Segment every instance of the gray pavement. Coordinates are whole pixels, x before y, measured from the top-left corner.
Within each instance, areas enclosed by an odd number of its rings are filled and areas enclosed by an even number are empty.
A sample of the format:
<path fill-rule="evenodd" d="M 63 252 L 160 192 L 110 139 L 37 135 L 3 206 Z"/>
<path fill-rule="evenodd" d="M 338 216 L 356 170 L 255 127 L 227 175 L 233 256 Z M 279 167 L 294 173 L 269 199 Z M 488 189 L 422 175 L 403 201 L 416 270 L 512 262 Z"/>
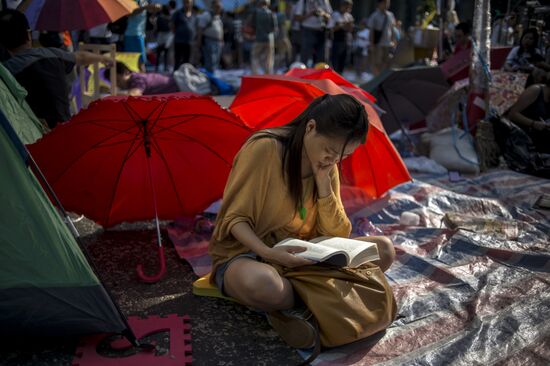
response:
<path fill-rule="evenodd" d="M 191 291 L 192 283 L 196 278 L 189 265 L 178 257 L 164 230 L 163 235 L 166 244 L 167 274 L 161 281 L 155 284 L 145 284 L 138 281 L 135 272 L 135 266 L 139 263 L 143 263 L 146 271 L 155 272 L 157 267 L 156 250 L 154 242 L 155 234 L 153 230 L 136 229 L 120 231 L 102 231 L 85 219 L 78 223 L 79 231 L 85 233 L 83 240 L 91 255 L 105 284 L 110 290 L 126 316 L 137 316 L 177 314 L 190 316 L 194 365 L 297 365 L 303 360 L 295 350 L 286 346 L 268 324 L 263 315 L 251 311 L 240 305 L 220 299 L 194 296 Z M 0 366 L 20 365 L 71 365 L 77 339 L 66 338 L 0 339 Z"/>

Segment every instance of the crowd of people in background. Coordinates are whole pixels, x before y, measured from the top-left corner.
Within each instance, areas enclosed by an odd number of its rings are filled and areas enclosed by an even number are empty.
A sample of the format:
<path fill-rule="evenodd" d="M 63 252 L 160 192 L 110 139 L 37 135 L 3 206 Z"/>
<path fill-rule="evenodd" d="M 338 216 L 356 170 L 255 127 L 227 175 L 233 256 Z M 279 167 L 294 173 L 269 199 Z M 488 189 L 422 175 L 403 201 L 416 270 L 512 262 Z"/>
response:
<path fill-rule="evenodd" d="M 376 0 L 376 9 L 365 19 L 355 19 L 351 13 L 353 8 L 353 0 L 339 0 L 334 10 L 329 0 L 302 0 L 286 1 L 283 8 L 278 0 L 257 0 L 238 14 L 225 11 L 221 0 L 211 0 L 209 10 L 199 10 L 192 0 L 170 1 L 165 5 L 137 0 L 138 8 L 129 15 L 113 23 L 102 24 L 83 32 L 28 32 L 28 23 L 24 33 L 15 40 L 11 22 L 14 15 L 4 10 L 0 19 L 3 30 L 0 36 L 0 50 L 4 64 L 28 90 L 30 94 L 34 93 L 36 81 L 26 75 L 32 68 L 43 78 L 49 68 L 56 64 L 50 77 L 63 77 L 72 72 L 75 63 L 84 62 L 71 51 L 78 42 L 105 44 L 115 43 L 118 51 L 139 53 L 141 73 L 134 73 L 122 64 L 118 71 L 119 87 L 128 88 L 129 94 L 136 95 L 182 90 L 178 75 L 191 69 L 181 70 L 183 64 L 199 68 L 213 75 L 218 69 L 248 69 L 254 74 L 284 72 L 294 64 L 311 67 L 320 63 L 328 65 L 338 72 L 352 71 L 360 82 L 366 77 L 375 76 L 392 65 L 392 60 L 400 42 L 408 37 L 399 20 L 390 10 L 390 0 Z M 513 46 L 505 65 L 505 70 L 531 73 L 531 83 L 543 82 L 550 67 L 550 37 L 541 37 L 542 28 L 533 27 L 522 30 L 515 14 L 511 13 L 504 17 L 497 17 L 492 28 L 492 45 Z M 452 8 L 445 15 L 442 53 L 429 55 L 433 63 L 442 62 L 454 54 L 472 48 L 470 23 L 460 21 Z M 66 120 L 66 104 L 58 102 L 36 107 L 37 115 L 48 120 Z M 40 68 L 17 62 L 27 53 L 40 54 Z M 427 16 L 417 19 L 417 27 L 429 28 L 438 21 Z M 69 89 L 50 92 L 51 96 L 63 94 L 66 98 Z M 42 111 L 56 106 L 60 110 L 55 113 Z M 31 48 L 39 44 L 43 48 L 40 52 Z"/>
<path fill-rule="evenodd" d="M 321 62 L 326 63 L 340 73 L 347 68 L 353 68 L 358 74 L 367 73 L 376 75 L 389 66 L 399 41 L 407 36 L 400 22 L 389 9 L 390 0 L 376 0 L 376 10 L 365 19 L 354 19 L 351 13 L 353 6 L 352 0 L 339 0 L 337 8 L 333 9 L 329 0 L 300 0 L 286 1 L 283 8 L 278 0 L 258 0 L 238 14 L 225 11 L 220 0 L 211 0 L 209 10 L 199 10 L 192 0 L 170 1 L 165 5 L 136 0 L 139 6 L 132 14 L 113 23 L 99 25 L 87 31 L 71 35 L 74 40 L 103 44 L 116 43 L 119 51 L 141 53 L 140 60 L 145 72 L 145 65 L 152 65 L 155 71 L 172 72 L 185 63 L 201 66 L 210 72 L 223 68 L 239 68 L 250 67 L 253 74 L 265 73 L 269 74 L 287 69 L 294 62 L 300 62 L 310 67 Z M 533 39 L 533 46 L 524 53 L 520 43 L 523 33 L 514 12 L 504 17 L 497 17 L 492 28 L 492 44 L 521 47 L 512 53 L 516 61 L 511 60 L 507 68 L 524 71 L 529 66 L 522 64 L 533 57 L 534 51 L 543 61 L 549 63 L 548 38 L 540 39 L 540 32 L 534 28 L 525 30 L 528 39 Z M 470 36 L 471 28 L 467 22 L 460 22 L 455 11 L 450 9 L 445 16 L 443 52 L 436 56 L 439 63 L 451 55 L 471 46 Z M 72 42 L 66 34 L 44 32 L 39 35 L 40 44 L 70 50 Z M 429 26 L 430 20 L 418 19 L 417 25 Z"/>

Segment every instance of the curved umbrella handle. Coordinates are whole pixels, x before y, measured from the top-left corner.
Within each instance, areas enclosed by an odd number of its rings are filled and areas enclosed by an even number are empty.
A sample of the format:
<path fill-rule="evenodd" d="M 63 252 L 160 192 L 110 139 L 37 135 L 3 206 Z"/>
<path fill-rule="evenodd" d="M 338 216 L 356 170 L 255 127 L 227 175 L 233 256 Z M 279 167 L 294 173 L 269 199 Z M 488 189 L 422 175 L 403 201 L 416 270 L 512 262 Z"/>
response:
<path fill-rule="evenodd" d="M 160 262 L 160 268 L 158 273 L 152 276 L 149 276 L 144 273 L 142 264 L 137 264 L 136 271 L 138 276 L 140 280 L 146 283 L 156 283 L 165 275 L 166 271 L 166 265 L 164 251 L 164 247 L 159 245 L 158 249 L 158 253 Z"/>

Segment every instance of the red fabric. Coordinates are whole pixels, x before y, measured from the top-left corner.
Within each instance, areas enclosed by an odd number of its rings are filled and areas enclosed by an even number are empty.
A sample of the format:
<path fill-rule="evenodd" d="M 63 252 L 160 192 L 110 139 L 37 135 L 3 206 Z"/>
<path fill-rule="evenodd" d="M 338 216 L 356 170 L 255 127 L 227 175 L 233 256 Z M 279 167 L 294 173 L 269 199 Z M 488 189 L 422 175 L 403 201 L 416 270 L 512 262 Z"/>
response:
<path fill-rule="evenodd" d="M 153 196 L 148 178 L 148 166 L 144 141 L 150 139 L 152 181 L 155 188 L 158 213 L 161 219 L 173 219 L 179 216 L 189 216 L 201 212 L 213 202 L 221 197 L 235 155 L 251 132 L 235 115 L 223 109 L 209 97 L 193 97 L 177 93 L 144 97 L 117 97 L 98 100 L 33 145 L 29 146 L 31 152 L 65 207 L 69 210 L 81 213 L 105 226 L 110 226 L 125 221 L 145 220 L 154 218 Z M 146 122 L 149 137 L 145 137 L 142 121 Z"/>
<path fill-rule="evenodd" d="M 193 359 L 191 355 L 192 348 L 191 325 L 188 314 L 182 317 L 175 314 L 169 314 L 165 316 L 150 315 L 145 318 L 128 316 L 128 324 L 138 339 L 163 332 L 168 332 L 169 342 L 169 352 L 160 355 L 153 351 L 149 352 L 143 351 L 131 353 L 126 352 L 133 346 L 124 338 L 108 341 L 109 334 L 98 334 L 82 337 L 76 350 L 72 365 L 81 366 L 148 366 L 152 365 L 159 366 L 187 366 L 192 365 Z M 110 355 L 98 352 L 99 344 L 108 344 L 112 350 Z"/>
<path fill-rule="evenodd" d="M 457 54 L 465 50 L 470 50 L 472 47 L 472 42 L 473 41 L 469 40 L 465 43 L 467 44 L 464 46 L 461 44 L 456 44 L 453 54 Z"/>
<path fill-rule="evenodd" d="M 306 69 L 293 68 L 284 75 L 303 79 L 319 80 L 326 79 L 332 81 L 347 93 L 353 95 L 359 100 L 371 102 L 375 103 L 376 99 L 374 96 L 350 82 L 335 71 L 331 69 L 314 69 L 310 68 Z"/>
<path fill-rule="evenodd" d="M 253 128 L 258 129 L 280 126 L 289 122 L 303 111 L 314 98 L 326 94 L 345 94 L 343 90 L 330 80 L 307 80 L 294 78 L 287 76 L 269 75 L 271 76 L 258 76 L 244 77 L 242 83 L 240 91 L 230 108 L 236 114 L 246 123 Z M 367 111 L 370 126 L 366 143 L 362 145 L 347 159 L 342 162 L 343 175 L 342 179 L 343 183 L 362 188 L 369 198 L 377 198 L 396 185 L 411 180 L 410 176 L 401 158 L 386 134 L 378 115 L 368 102 L 361 101 Z"/>
<path fill-rule="evenodd" d="M 454 54 L 446 61 L 439 66 L 447 80 L 454 82 L 469 77 L 470 58 L 471 50 L 467 49 Z M 490 68 L 493 70 L 501 69 L 505 62 L 507 56 L 511 49 L 511 47 L 498 47 L 494 48 L 491 48 L 490 57 Z"/>

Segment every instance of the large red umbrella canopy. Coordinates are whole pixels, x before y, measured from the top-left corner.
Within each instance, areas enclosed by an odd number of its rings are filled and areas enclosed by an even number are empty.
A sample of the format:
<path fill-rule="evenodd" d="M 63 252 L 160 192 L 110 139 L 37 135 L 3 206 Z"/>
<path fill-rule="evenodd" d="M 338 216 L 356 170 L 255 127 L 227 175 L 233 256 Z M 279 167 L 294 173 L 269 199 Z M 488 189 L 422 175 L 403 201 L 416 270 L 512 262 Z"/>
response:
<path fill-rule="evenodd" d="M 134 0 L 24 0 L 17 9 L 25 14 L 29 22 L 31 29 L 49 31 L 86 30 L 100 24 L 112 22 L 120 18 L 133 12 L 138 6 Z"/>
<path fill-rule="evenodd" d="M 338 73 L 332 69 L 320 69 L 308 68 L 304 69 L 294 68 L 288 71 L 285 75 L 302 79 L 313 80 L 321 80 L 325 79 L 333 81 L 337 85 L 349 94 L 353 95 L 356 99 L 366 101 L 375 102 L 376 98 L 366 91 L 353 84 Z"/>
<path fill-rule="evenodd" d="M 213 202 L 221 197 L 235 155 L 252 131 L 238 118 L 222 108 L 209 97 L 193 97 L 177 94 L 146 97 L 113 97 L 97 101 L 30 147 L 31 152 L 65 207 L 70 210 L 81 213 L 105 226 L 109 226 L 125 221 L 147 220 L 154 217 L 153 200 L 153 188 L 155 193 L 159 219 L 172 219 L 178 216 L 200 213 Z"/>
<path fill-rule="evenodd" d="M 280 126 L 289 122 L 301 113 L 309 104 L 315 98 L 325 94 L 342 94 L 346 92 L 330 80 L 307 80 L 283 76 L 272 75 L 268 76 L 252 76 L 243 78 L 241 89 L 229 109 L 236 114 L 246 123 L 254 129 L 260 129 Z M 360 101 L 364 106 L 369 118 L 369 129 L 366 143 L 362 145 L 348 158 L 342 163 L 343 177 L 343 182 L 361 188 L 369 198 L 377 198 L 396 185 L 411 180 L 410 176 L 401 158 L 385 132 L 381 122 L 373 107 L 368 103 Z"/>

